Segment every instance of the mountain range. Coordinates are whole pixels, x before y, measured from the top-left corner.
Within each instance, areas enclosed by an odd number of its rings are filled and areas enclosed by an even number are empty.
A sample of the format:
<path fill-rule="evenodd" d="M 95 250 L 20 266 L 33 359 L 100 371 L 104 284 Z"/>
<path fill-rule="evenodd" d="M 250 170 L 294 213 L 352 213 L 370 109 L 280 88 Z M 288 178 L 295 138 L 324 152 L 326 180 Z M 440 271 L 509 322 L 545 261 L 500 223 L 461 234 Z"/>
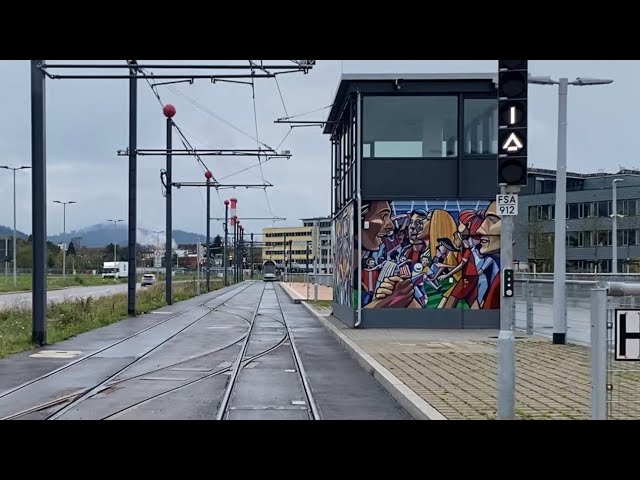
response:
<path fill-rule="evenodd" d="M 92 248 L 99 247 L 103 247 L 111 243 L 115 242 L 119 245 L 126 245 L 128 241 L 128 228 L 119 223 L 116 229 L 110 224 L 97 224 L 82 229 L 69 232 L 64 235 L 61 234 L 48 236 L 48 240 L 54 243 L 61 243 L 64 241 L 71 241 L 72 238 L 80 237 L 80 245 Z M 181 230 L 173 230 L 173 248 L 183 244 L 194 244 L 199 241 L 203 243 L 206 242 L 206 236 Z M 138 226 L 137 235 L 137 243 L 144 245 L 156 245 L 158 241 L 158 235 L 149 230 Z M 0 225 L 0 239 L 13 236 L 13 228 Z M 20 231 L 16 231 L 16 237 L 23 239 L 28 239 L 28 234 Z M 164 234 L 160 234 L 160 244 L 164 243 Z M 216 236 L 212 234 L 212 240 Z"/>

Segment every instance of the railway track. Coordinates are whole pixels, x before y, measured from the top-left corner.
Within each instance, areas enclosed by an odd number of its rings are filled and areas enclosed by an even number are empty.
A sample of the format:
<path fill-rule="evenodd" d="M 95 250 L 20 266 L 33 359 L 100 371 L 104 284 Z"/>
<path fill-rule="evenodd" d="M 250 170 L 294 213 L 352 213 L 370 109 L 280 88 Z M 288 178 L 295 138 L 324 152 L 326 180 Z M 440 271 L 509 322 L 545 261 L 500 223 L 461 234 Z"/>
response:
<path fill-rule="evenodd" d="M 86 414 L 96 416 L 90 404 L 84 404 L 100 394 L 107 395 L 118 390 L 125 391 L 129 388 L 134 393 L 125 400 L 111 399 L 107 410 L 98 414 L 99 418 L 105 420 L 122 418 L 128 414 L 132 419 L 144 414 L 149 410 L 136 411 L 165 396 L 171 401 L 175 400 L 171 395 L 216 377 L 227 375 L 226 385 L 217 387 L 217 392 L 221 392 L 215 415 L 215 419 L 226 420 L 233 407 L 233 402 L 239 379 L 247 367 L 255 366 L 257 359 L 267 358 L 272 351 L 282 355 L 282 347 L 288 346 L 294 367 L 286 372 L 296 372 L 302 390 L 308 419 L 321 419 L 287 319 L 287 315 L 283 308 L 275 285 L 251 283 L 247 286 L 239 287 L 216 298 L 190 308 L 126 338 L 113 343 L 41 377 L 2 394 L 0 398 L 59 373 L 143 333 L 199 307 L 205 307 L 208 311 L 198 316 L 131 361 L 122 366 L 102 380 L 90 386 L 5 416 L 6 420 L 32 417 L 44 413 L 43 419 L 54 420 Z M 139 364 L 159 348 L 177 341 L 193 326 L 210 317 L 215 312 L 232 316 L 247 324 L 246 331 L 213 348 L 139 373 L 122 376 L 134 367 L 145 367 Z M 135 398 L 136 390 L 141 388 L 141 381 L 161 378 L 151 375 L 162 375 L 177 370 L 188 371 L 192 377 L 183 379 L 179 385 L 167 389 L 166 383 L 161 383 L 162 390 L 155 393 L 145 392 L 142 398 Z M 255 307 L 248 310 L 244 305 L 232 305 L 228 303 L 250 289 L 261 288 Z M 276 326 L 269 328 L 276 337 L 266 342 L 253 339 L 256 324 L 261 322 Z M 270 306 L 277 306 L 276 313 L 269 315 L 260 312 L 265 292 L 275 296 L 275 303 L 271 300 Z M 208 368 L 186 368 L 194 362 L 206 363 Z M 236 347 L 242 341 L 238 354 L 232 354 L 229 350 Z M 229 360 L 220 364 L 220 356 Z M 105 405 L 100 404 L 98 410 L 104 410 Z M 250 346 L 255 350 L 249 355 Z M 218 393 L 214 393 L 213 403 Z"/>
<path fill-rule="evenodd" d="M 295 340 L 288 321 L 286 313 L 282 307 L 276 286 L 271 283 L 270 288 L 274 293 L 282 320 L 264 315 L 262 316 L 282 325 L 282 337 L 269 348 L 256 355 L 247 356 L 248 347 L 251 341 L 260 306 L 259 304 L 248 333 L 244 340 L 243 344 L 234 365 L 216 414 L 216 420 L 224 420 L 229 418 L 232 400 L 232 396 L 237 385 L 239 376 L 244 368 L 257 359 L 274 351 L 287 343 L 290 347 L 295 369 L 299 377 L 305 400 L 308 418 L 312 420 L 320 420 L 321 417 L 316 404 L 309 381 L 295 344 Z"/>
<path fill-rule="evenodd" d="M 249 289 L 253 284 L 239 286 L 230 291 L 170 316 L 152 325 L 124 338 L 103 347 L 88 355 L 79 358 L 43 375 L 4 392 L 0 394 L 0 400 L 28 387 L 60 374 L 76 366 L 146 333 L 199 308 L 204 308 L 208 310 L 186 325 L 122 367 L 102 381 L 89 387 L 34 406 L 1 418 L 3 420 L 18 419 L 37 412 L 49 409 L 64 402 L 62 407 L 47 415 L 44 419 L 56 419 L 74 407 L 104 390 L 118 384 L 147 375 L 152 372 L 147 372 L 120 381 L 110 382 L 116 377 L 146 358 L 154 351 L 166 344 L 206 317 Z M 234 345 L 243 339 L 244 335 L 231 343 L 154 370 L 158 371 L 177 366 L 196 359 L 201 358 Z M 225 312 L 239 317 L 246 322 L 246 318 L 232 312 Z M 213 307 L 211 303 L 218 303 Z"/>

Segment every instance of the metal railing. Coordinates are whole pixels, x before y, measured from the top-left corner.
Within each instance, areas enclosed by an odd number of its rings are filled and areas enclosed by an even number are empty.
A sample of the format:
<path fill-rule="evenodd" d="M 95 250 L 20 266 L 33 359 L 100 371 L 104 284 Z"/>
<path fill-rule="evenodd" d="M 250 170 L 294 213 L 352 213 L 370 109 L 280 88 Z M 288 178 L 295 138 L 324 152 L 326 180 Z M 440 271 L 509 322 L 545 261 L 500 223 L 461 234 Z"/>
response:
<path fill-rule="evenodd" d="M 303 273 L 289 273 L 281 276 L 281 279 L 289 283 L 308 283 L 315 284 L 323 286 L 333 287 L 333 274 L 315 274 L 311 273 L 307 274 Z"/>
<path fill-rule="evenodd" d="M 525 331 L 530 335 L 534 333 L 551 336 L 553 326 L 553 280 L 546 274 L 516 275 L 514 311 L 514 326 L 517 330 Z M 567 307 L 567 339 L 574 343 L 590 345 L 590 328 L 589 319 L 591 306 L 590 301 L 590 290 L 598 285 L 603 285 L 612 277 L 616 278 L 620 275 L 615 276 L 603 274 L 595 275 L 591 274 L 589 280 L 583 279 L 567 279 L 565 291 Z M 640 306 L 640 296 L 635 295 L 622 298 L 614 297 L 610 299 L 613 305 Z M 640 277 L 636 273 L 626 278 L 637 277 L 640 284 Z"/>
<path fill-rule="evenodd" d="M 591 289 L 591 376 L 592 386 L 591 401 L 592 419 L 598 420 L 611 419 L 640 419 L 640 309 L 636 308 L 636 302 L 628 302 L 630 298 L 640 296 L 640 283 L 607 282 Z"/>

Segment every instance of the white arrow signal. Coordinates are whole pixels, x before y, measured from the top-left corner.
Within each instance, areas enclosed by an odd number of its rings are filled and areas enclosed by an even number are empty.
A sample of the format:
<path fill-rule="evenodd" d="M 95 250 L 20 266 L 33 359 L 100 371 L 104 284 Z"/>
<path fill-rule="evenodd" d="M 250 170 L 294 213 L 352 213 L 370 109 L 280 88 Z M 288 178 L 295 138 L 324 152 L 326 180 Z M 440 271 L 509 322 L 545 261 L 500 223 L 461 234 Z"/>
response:
<path fill-rule="evenodd" d="M 502 148 L 505 149 L 510 152 L 516 152 L 523 148 L 523 145 L 520 140 L 514 132 L 513 131 L 504 144 Z"/>

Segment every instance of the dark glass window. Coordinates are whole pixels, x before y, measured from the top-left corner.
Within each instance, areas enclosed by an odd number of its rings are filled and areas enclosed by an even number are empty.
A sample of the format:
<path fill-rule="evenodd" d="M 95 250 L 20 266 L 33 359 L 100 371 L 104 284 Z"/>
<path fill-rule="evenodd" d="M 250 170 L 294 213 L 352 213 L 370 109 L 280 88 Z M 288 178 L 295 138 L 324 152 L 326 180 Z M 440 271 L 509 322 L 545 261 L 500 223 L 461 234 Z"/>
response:
<path fill-rule="evenodd" d="M 498 153 L 497 113 L 498 103 L 495 99 L 464 99 L 464 126 L 463 153 L 466 155 L 489 155 Z"/>
<path fill-rule="evenodd" d="M 457 156 L 458 144 L 457 132 L 458 126 L 458 100 L 456 96 L 366 96 L 364 100 L 363 113 L 363 153 L 365 158 L 424 158 L 428 157 L 436 158 Z"/>

